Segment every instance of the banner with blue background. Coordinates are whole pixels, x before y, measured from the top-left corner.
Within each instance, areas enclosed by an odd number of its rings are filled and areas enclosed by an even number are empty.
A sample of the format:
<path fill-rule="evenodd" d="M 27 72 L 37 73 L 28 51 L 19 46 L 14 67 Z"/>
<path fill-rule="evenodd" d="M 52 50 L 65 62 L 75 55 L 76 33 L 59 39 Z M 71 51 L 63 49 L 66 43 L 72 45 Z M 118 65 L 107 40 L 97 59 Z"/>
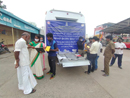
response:
<path fill-rule="evenodd" d="M 73 51 L 77 50 L 77 41 L 78 41 L 80 36 L 85 37 L 85 25 L 86 24 L 82 23 L 73 22 L 63 21 L 47 20 L 46 23 L 46 33 L 53 33 L 53 38 L 57 43 L 58 47 L 60 50 L 61 51 L 67 51 L 65 50 L 69 51 L 68 50 L 72 52 Z"/>

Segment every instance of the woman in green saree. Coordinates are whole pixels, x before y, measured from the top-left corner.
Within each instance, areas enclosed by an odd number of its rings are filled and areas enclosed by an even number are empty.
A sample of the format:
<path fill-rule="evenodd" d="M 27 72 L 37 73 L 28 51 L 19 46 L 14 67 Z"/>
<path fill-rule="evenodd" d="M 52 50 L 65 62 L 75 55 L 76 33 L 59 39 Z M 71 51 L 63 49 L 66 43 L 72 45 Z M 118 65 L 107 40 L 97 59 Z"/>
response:
<path fill-rule="evenodd" d="M 28 47 L 33 48 L 31 51 L 30 55 L 31 63 L 31 69 L 33 73 L 33 75 L 34 75 L 36 79 L 40 79 L 44 78 L 43 67 L 42 69 L 43 65 L 43 60 L 42 56 L 43 58 L 43 53 L 36 52 L 38 51 L 34 48 L 41 48 L 42 47 L 43 49 L 43 45 L 44 44 L 40 43 L 40 35 L 36 35 L 35 37 L 35 41 L 30 42 L 28 46 Z"/>

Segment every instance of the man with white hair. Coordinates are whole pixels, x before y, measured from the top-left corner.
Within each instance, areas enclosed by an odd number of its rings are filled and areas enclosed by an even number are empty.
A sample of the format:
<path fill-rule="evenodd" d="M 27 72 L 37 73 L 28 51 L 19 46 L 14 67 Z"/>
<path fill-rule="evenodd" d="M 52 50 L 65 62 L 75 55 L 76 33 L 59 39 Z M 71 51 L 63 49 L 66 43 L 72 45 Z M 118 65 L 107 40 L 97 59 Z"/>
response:
<path fill-rule="evenodd" d="M 19 90 L 23 90 L 23 93 L 26 94 L 30 94 L 35 92 L 37 90 L 33 89 L 37 84 L 37 83 L 33 75 L 31 70 L 30 69 L 29 65 L 30 65 L 29 57 L 29 53 L 27 48 L 26 41 L 28 41 L 30 38 L 30 34 L 26 32 L 25 31 L 22 35 L 22 37 L 18 40 L 16 41 L 15 46 L 14 54 L 15 58 L 15 68 L 17 68 L 17 74 L 18 82 L 18 86 Z"/>

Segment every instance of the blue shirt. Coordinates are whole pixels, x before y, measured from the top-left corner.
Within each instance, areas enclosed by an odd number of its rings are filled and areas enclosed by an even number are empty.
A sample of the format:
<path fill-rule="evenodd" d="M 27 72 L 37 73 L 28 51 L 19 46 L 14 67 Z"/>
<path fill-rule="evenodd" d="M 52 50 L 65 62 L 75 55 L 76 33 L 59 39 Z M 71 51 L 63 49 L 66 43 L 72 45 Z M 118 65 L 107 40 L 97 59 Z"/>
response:
<path fill-rule="evenodd" d="M 58 48 L 57 45 L 56 41 L 52 40 L 51 42 L 49 41 L 47 42 L 47 46 L 51 46 L 50 50 L 51 49 L 55 49 Z M 56 51 L 49 51 L 48 54 L 48 56 L 56 56 Z"/>

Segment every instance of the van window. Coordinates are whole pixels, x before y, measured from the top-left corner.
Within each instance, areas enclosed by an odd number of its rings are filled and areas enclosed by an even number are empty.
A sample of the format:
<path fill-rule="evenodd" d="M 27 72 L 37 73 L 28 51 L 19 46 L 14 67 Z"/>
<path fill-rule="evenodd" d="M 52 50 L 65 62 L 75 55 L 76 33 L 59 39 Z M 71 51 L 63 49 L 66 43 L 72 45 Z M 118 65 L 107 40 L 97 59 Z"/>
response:
<path fill-rule="evenodd" d="M 76 19 L 64 18 L 60 17 L 56 17 L 56 20 L 60 20 L 67 21 L 76 22 L 78 20 Z"/>
<path fill-rule="evenodd" d="M 127 39 L 126 42 L 130 42 L 130 39 Z"/>
<path fill-rule="evenodd" d="M 123 39 L 123 42 L 126 42 L 127 40 L 128 39 Z"/>

